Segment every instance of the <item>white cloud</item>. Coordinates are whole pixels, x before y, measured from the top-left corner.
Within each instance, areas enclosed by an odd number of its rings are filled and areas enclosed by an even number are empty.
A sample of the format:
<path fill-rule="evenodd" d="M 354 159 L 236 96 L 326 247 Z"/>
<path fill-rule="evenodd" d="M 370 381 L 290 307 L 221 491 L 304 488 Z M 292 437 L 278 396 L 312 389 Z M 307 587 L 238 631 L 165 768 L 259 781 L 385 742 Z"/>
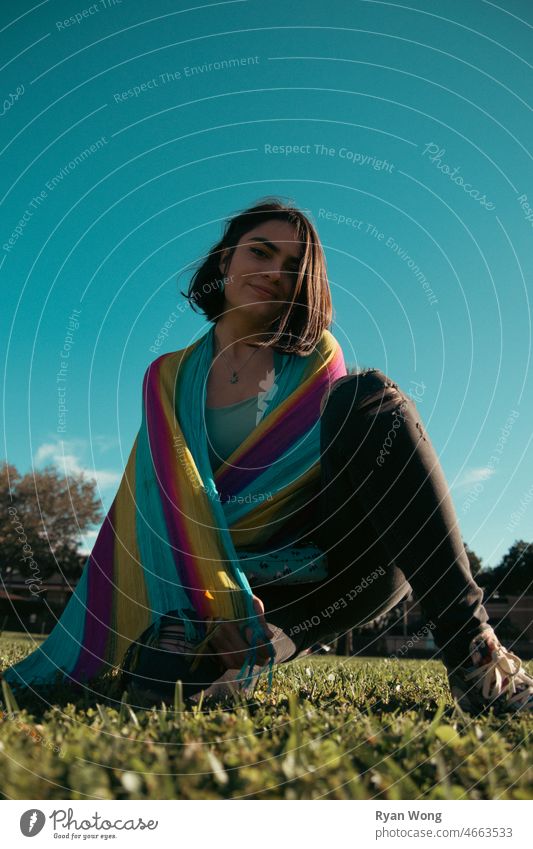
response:
<path fill-rule="evenodd" d="M 494 474 L 495 470 L 490 467 L 478 467 L 476 468 L 472 468 L 464 472 L 461 478 L 455 483 L 455 487 L 459 488 L 470 487 L 479 482 L 487 480 Z"/>
<path fill-rule="evenodd" d="M 99 528 L 94 530 L 85 531 L 82 536 L 82 541 L 78 549 L 78 552 L 83 555 L 87 555 L 88 556 L 91 552 L 99 532 Z M 84 543 L 88 543 L 89 547 Z"/>
<path fill-rule="evenodd" d="M 119 447 L 119 441 L 116 437 L 108 436 L 104 434 L 96 435 L 93 434 L 92 438 L 92 442 L 93 446 L 99 453 L 103 453 L 112 449 Z"/>
<path fill-rule="evenodd" d="M 83 459 L 88 452 L 88 443 L 84 440 L 68 440 L 43 443 L 36 451 L 34 459 L 35 464 L 52 463 L 66 476 L 70 476 L 82 473 L 88 478 L 95 479 L 99 490 L 117 486 L 121 479 L 121 473 L 107 469 L 97 469 L 87 466 Z"/>

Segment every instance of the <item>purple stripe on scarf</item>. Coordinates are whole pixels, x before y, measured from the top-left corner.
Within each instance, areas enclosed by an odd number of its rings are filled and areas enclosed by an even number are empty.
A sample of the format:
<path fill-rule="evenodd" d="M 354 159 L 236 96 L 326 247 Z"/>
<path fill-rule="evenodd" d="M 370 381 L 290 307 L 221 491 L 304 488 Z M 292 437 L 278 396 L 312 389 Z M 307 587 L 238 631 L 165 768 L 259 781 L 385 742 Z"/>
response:
<path fill-rule="evenodd" d="M 112 608 L 115 589 L 113 585 L 115 532 L 114 527 L 114 501 L 102 525 L 86 567 L 88 571 L 87 592 L 83 640 L 78 659 L 70 675 L 76 681 L 86 680 L 98 674 L 105 662 L 106 650 L 112 618 Z"/>
<path fill-rule="evenodd" d="M 226 468 L 216 480 L 216 485 L 223 499 L 237 494 L 252 483 L 255 478 L 262 474 L 265 468 L 277 460 L 315 424 L 320 416 L 320 402 L 326 390 L 336 378 L 346 373 L 342 351 L 339 351 L 324 372 L 318 375 L 316 381 L 309 386 L 304 396 L 294 402 L 291 408 L 287 410 L 283 417 L 265 431 L 261 439 L 253 444 L 238 460 L 238 464 L 234 464 Z M 245 468 L 246 464 L 254 468 Z"/>

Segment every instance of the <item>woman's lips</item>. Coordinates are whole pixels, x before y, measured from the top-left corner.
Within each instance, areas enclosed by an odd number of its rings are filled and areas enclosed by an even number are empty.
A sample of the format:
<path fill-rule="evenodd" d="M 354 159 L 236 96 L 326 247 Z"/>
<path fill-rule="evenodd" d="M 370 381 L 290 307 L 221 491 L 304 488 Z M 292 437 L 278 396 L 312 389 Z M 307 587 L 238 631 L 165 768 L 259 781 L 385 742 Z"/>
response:
<path fill-rule="evenodd" d="M 272 299 L 276 298 L 275 297 L 275 291 L 271 290 L 266 287 L 263 287 L 258 284 L 250 283 L 251 287 L 257 292 L 268 296 Z"/>

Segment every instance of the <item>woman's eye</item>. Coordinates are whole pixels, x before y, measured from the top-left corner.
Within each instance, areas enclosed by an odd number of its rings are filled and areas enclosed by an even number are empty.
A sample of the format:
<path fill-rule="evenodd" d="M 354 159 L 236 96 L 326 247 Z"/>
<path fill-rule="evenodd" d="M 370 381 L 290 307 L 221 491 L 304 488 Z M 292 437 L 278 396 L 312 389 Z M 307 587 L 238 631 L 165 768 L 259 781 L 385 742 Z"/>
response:
<path fill-rule="evenodd" d="M 267 253 L 262 250 L 261 249 L 252 247 L 251 250 L 253 252 L 262 256 L 267 257 L 268 255 Z"/>

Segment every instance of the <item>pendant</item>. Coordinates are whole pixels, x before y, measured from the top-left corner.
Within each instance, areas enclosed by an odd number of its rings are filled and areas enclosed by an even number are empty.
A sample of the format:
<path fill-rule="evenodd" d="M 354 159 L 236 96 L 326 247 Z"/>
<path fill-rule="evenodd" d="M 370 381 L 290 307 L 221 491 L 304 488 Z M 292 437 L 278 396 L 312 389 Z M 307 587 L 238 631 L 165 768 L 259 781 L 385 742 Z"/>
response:
<path fill-rule="evenodd" d="M 233 384 L 238 382 L 238 376 L 236 372 L 233 372 L 230 382 L 233 383 Z"/>

